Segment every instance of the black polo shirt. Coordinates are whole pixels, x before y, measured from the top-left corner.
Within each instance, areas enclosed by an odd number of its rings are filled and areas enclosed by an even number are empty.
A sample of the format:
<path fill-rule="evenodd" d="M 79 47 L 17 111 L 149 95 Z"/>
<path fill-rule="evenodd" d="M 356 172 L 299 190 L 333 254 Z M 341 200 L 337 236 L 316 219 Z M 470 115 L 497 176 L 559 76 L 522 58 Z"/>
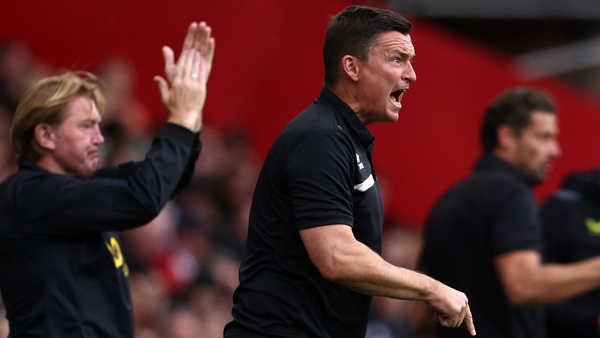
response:
<path fill-rule="evenodd" d="M 225 337 L 346 337 L 364 337 L 371 297 L 357 293 L 323 278 L 310 259 L 300 237 L 299 230 L 333 224 L 345 224 L 352 227 L 355 238 L 377 252 L 381 252 L 381 231 L 383 219 L 383 208 L 380 191 L 371 162 L 371 151 L 374 145 L 374 138 L 350 108 L 330 90 L 323 88 L 320 96 L 315 102 L 289 122 L 275 141 L 266 159 L 257 183 L 250 215 L 249 228 L 245 257 L 240 268 L 240 285 L 234 294 L 233 321 L 225 327 Z"/>
<path fill-rule="evenodd" d="M 454 288 L 466 293 L 468 297 L 478 335 L 487 338 L 531 338 L 544 337 L 542 311 L 537 307 L 519 307 L 511 305 L 505 293 L 493 262 L 496 256 L 519 250 L 532 250 L 541 251 L 541 233 L 538 207 L 531 190 L 523 174 L 511 165 L 491 155 L 486 155 L 479 160 L 469 178 L 458 183 L 445 193 L 433 208 L 426 225 L 424 233 L 424 248 L 419 266 L 430 276 Z M 441 328 L 440 337 L 470 337 L 467 330 L 462 330 Z"/>
<path fill-rule="evenodd" d="M 560 190 L 544 202 L 541 211 L 542 224 L 544 229 L 545 261 L 551 263 L 568 264 L 591 258 L 600 255 L 600 169 L 588 172 L 570 174 L 564 181 Z M 600 288 L 589 292 L 561 303 L 549 305 L 547 309 L 547 329 L 549 337 L 564 337 L 595 338 L 599 336 L 598 319 L 600 315 Z"/>

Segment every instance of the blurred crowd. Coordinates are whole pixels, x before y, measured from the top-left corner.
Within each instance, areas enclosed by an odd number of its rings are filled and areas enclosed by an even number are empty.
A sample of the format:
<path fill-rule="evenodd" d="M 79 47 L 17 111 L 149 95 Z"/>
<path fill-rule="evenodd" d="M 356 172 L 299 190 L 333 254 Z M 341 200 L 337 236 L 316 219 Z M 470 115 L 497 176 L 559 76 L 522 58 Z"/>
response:
<path fill-rule="evenodd" d="M 238 269 L 245 243 L 248 218 L 254 186 L 261 164 L 259 157 L 254 153 L 249 136 L 239 129 L 223 130 L 204 124 L 201 134 L 203 149 L 197 163 L 192 184 L 188 189 L 168 204 L 157 218 L 146 226 L 122 233 L 123 250 L 128 265 L 137 338 L 213 338 L 222 337 L 223 326 L 231 319 L 232 295 L 238 283 Z M 123 58 L 108 58 L 92 71 L 100 80 L 107 102 L 101 126 L 105 140 L 101 155 L 101 165 L 116 165 L 123 162 L 141 160 L 145 154 L 155 133 L 151 112 L 134 96 L 135 70 L 132 63 Z M 16 157 L 11 148 L 9 139 L 11 119 L 20 97 L 29 86 L 41 78 L 59 73 L 30 52 L 27 45 L 19 40 L 0 41 L 0 181 L 16 171 Z M 367 338 L 395 338 L 418 337 L 408 329 L 407 320 L 410 302 L 375 297 Z M 414 268 L 421 243 L 420 234 L 415 226 L 407 226 L 401 221 L 388 220 L 384 233 L 384 259 L 401 267 Z M 0 338 L 8 337 L 8 324 L 0 301 Z"/>

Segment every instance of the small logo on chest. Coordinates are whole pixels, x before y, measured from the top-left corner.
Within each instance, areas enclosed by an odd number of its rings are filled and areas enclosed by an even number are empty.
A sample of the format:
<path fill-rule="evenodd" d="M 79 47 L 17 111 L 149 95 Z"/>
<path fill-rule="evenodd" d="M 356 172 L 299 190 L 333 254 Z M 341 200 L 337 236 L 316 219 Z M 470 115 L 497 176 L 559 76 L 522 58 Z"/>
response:
<path fill-rule="evenodd" d="M 356 153 L 356 158 L 359 169 L 364 169 L 364 166 L 362 162 L 358 153 Z"/>

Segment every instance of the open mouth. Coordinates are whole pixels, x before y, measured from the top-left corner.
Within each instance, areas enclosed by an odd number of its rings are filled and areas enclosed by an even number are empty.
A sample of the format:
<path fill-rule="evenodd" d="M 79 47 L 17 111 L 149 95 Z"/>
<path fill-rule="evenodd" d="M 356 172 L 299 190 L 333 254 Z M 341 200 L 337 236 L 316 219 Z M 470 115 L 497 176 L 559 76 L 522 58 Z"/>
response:
<path fill-rule="evenodd" d="M 390 96 L 390 100 L 393 104 L 399 108 L 401 107 L 401 102 L 400 102 L 403 95 L 406 90 L 404 89 L 400 90 L 397 90 L 391 93 Z"/>

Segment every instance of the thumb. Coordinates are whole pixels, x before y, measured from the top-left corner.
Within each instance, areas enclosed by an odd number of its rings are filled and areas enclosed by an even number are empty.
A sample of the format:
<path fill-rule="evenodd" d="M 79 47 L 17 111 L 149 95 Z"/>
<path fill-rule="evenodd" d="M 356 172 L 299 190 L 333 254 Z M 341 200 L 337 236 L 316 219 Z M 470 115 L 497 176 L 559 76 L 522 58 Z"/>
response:
<path fill-rule="evenodd" d="M 165 79 L 159 76 L 155 76 L 154 79 L 158 86 L 163 103 L 165 103 L 168 97 L 168 85 Z"/>
<path fill-rule="evenodd" d="M 174 61 L 174 53 L 172 49 L 168 46 L 165 46 L 162 48 L 163 56 L 166 62 L 172 64 Z"/>
<path fill-rule="evenodd" d="M 439 312 L 435 312 L 434 315 L 435 319 L 443 326 L 450 327 L 449 318 L 445 315 Z"/>

